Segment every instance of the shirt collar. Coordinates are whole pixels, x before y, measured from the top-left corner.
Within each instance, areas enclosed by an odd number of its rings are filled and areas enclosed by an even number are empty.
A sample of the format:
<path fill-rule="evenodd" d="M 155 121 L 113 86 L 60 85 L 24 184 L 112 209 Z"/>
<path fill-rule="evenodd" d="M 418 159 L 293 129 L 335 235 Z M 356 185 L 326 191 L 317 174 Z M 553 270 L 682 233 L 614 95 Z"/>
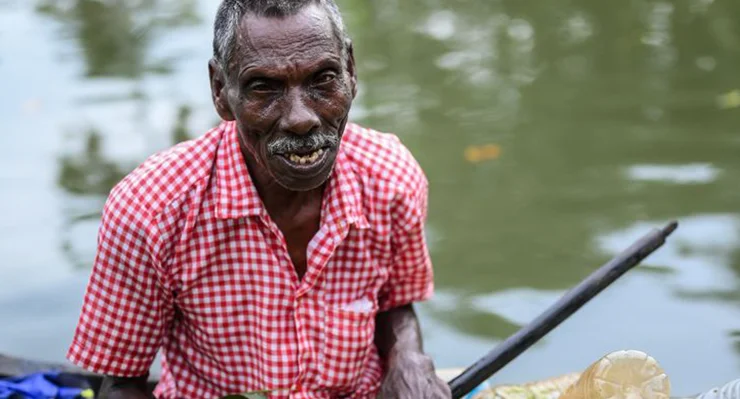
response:
<path fill-rule="evenodd" d="M 362 187 L 360 181 L 352 168 L 353 162 L 349 159 L 346 149 L 346 144 L 341 144 L 336 159 L 333 171 L 330 177 L 322 209 L 322 219 L 327 222 L 331 222 L 334 215 L 339 216 L 340 220 L 344 220 L 349 224 L 354 224 L 356 228 L 364 229 L 369 227 L 369 223 L 364 215 L 363 208 Z M 344 132 L 346 137 L 347 131 Z"/>
<path fill-rule="evenodd" d="M 220 126 L 223 130 L 222 141 L 216 158 L 216 216 L 223 219 L 260 215 L 264 209 L 261 200 L 249 174 L 238 142 L 235 122 L 225 122 Z"/>
<path fill-rule="evenodd" d="M 222 144 L 218 152 L 216 163 L 216 216 L 223 219 L 238 218 L 267 214 L 249 173 L 238 142 L 236 122 L 224 122 L 221 127 L 223 129 Z M 352 167 L 352 163 L 345 152 L 345 144 L 341 144 L 332 173 L 329 179 L 322 207 L 322 221 L 335 223 L 343 220 L 350 224 L 354 224 L 358 228 L 368 228 L 369 224 L 363 213 L 362 200 L 362 191 L 360 182 Z"/>

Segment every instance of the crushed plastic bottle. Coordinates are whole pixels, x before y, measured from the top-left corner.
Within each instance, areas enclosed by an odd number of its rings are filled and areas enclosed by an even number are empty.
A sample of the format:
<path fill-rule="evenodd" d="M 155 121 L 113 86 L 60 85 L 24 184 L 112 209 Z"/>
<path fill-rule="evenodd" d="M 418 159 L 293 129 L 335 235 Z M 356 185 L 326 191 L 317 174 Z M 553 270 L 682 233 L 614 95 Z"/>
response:
<path fill-rule="evenodd" d="M 696 399 L 740 399 L 740 379 L 737 379 L 726 384 L 721 387 L 713 389 L 696 397 Z"/>
<path fill-rule="evenodd" d="M 589 366 L 580 376 L 578 380 L 564 392 L 560 399 L 670 399 L 670 380 L 656 360 L 645 353 L 633 350 L 611 352 Z"/>

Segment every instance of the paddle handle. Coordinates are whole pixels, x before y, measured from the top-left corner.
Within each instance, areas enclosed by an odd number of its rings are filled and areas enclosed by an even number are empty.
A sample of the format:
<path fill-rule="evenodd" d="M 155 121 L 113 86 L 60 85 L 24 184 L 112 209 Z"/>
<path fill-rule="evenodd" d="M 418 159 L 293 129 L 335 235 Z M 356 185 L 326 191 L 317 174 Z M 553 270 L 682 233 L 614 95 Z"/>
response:
<path fill-rule="evenodd" d="M 534 344 L 582 307 L 586 303 L 629 270 L 665 243 L 665 239 L 677 228 L 678 223 L 673 221 L 660 230 L 656 229 L 641 238 L 624 251 L 599 268 L 580 283 L 562 296 L 559 300 L 540 315 L 460 374 L 449 383 L 453 399 L 460 399 L 489 378 Z"/>

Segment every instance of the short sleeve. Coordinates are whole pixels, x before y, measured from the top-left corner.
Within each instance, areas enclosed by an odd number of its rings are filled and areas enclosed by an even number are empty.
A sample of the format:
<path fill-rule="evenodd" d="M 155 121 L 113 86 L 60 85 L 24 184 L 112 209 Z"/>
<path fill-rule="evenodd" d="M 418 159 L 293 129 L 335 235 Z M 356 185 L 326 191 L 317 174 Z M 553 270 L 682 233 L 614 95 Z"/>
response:
<path fill-rule="evenodd" d="M 416 302 L 424 301 L 432 296 L 434 288 L 432 263 L 430 257 L 424 232 L 427 212 L 427 201 L 428 193 L 426 180 L 422 179 L 416 190 L 409 194 L 402 195 L 392 211 L 393 227 L 391 234 L 393 252 L 387 281 L 381 291 L 379 298 L 379 311 L 386 311 L 393 308 Z"/>
<path fill-rule="evenodd" d="M 104 207 L 98 237 L 98 247 L 92 271 L 84 297 L 81 313 L 67 357 L 72 363 L 96 373 L 124 377 L 140 376 L 147 373 L 162 342 L 173 313 L 172 302 L 158 267 L 157 253 L 160 246 L 158 242 L 159 233 L 155 222 L 131 193 L 118 187 L 113 190 Z"/>

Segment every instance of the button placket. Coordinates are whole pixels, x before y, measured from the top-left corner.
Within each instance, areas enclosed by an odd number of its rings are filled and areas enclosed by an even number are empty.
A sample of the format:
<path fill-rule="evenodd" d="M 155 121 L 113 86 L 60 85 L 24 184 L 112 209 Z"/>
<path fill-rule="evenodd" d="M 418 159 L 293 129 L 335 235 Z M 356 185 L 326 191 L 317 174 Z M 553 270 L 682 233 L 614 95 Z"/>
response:
<path fill-rule="evenodd" d="M 287 242 L 282 232 L 274 222 L 269 217 L 269 215 L 264 214 L 259 217 L 262 224 L 270 234 L 263 234 L 270 244 L 270 247 L 275 257 L 280 263 L 280 269 L 288 275 L 292 286 L 294 290 L 298 289 L 300 285 L 299 279 L 291 260 L 287 246 Z"/>
<path fill-rule="evenodd" d="M 303 295 L 312 289 L 319 279 L 327 264 L 349 232 L 349 228 L 344 222 L 339 222 L 322 228 L 317 236 L 315 245 L 309 245 L 308 254 L 308 270 L 302 281 L 300 281 L 298 291 L 299 295 Z"/>
<path fill-rule="evenodd" d="M 302 315 L 302 305 L 304 302 L 304 296 L 296 294 L 293 301 L 294 307 L 294 320 L 298 342 L 298 375 L 293 385 L 293 390 L 296 391 L 301 389 L 301 381 L 306 371 L 304 365 L 307 364 L 306 357 L 308 353 L 308 349 L 306 346 L 306 334 L 304 322 Z"/>

